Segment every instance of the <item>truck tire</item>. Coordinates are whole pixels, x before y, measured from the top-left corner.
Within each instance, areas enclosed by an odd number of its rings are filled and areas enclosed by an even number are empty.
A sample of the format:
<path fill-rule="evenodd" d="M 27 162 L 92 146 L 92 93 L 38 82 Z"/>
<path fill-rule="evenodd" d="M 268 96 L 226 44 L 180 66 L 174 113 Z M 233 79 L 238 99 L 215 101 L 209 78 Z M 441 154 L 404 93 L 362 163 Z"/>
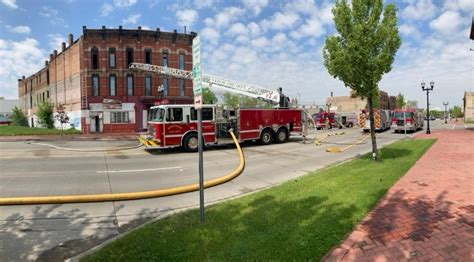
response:
<path fill-rule="evenodd" d="M 353 127 L 353 123 L 351 122 L 349 122 L 348 127 L 351 128 Z"/>
<path fill-rule="evenodd" d="M 277 133 L 275 139 L 277 143 L 282 143 L 287 141 L 289 137 L 289 136 L 288 132 L 286 128 L 280 128 Z"/>
<path fill-rule="evenodd" d="M 259 142 L 263 145 L 267 145 L 271 143 L 273 139 L 273 132 L 268 129 L 266 129 L 262 131 Z"/>
<path fill-rule="evenodd" d="M 197 152 L 198 150 L 198 141 L 197 134 L 193 133 L 186 135 L 184 139 L 183 138 L 183 143 L 182 148 L 187 152 Z"/>

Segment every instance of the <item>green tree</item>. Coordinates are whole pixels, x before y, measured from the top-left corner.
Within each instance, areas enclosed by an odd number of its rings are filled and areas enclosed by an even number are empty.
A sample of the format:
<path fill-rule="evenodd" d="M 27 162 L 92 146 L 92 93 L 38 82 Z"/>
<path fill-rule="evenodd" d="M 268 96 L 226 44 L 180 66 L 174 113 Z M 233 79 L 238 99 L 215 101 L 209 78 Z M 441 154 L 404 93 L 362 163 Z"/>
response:
<path fill-rule="evenodd" d="M 373 106 L 374 98 L 378 92 L 378 85 L 383 75 L 391 70 L 395 55 L 401 44 L 401 40 L 398 32 L 397 23 L 396 6 L 392 4 L 384 5 L 382 0 L 353 0 L 350 6 L 346 0 L 337 0 L 333 9 L 335 27 L 339 34 L 327 37 L 323 51 L 324 63 L 330 75 L 340 80 L 354 91 L 360 98 L 367 98 L 368 103 L 371 134 L 373 159 L 377 161 L 377 147 L 375 135 Z"/>
<path fill-rule="evenodd" d="M 202 92 L 203 98 L 203 104 L 212 104 L 217 103 L 218 100 L 215 94 L 208 88 L 203 88 L 203 94 Z"/>
<path fill-rule="evenodd" d="M 450 112 L 451 117 L 459 118 L 463 117 L 463 114 L 460 106 L 455 106 L 449 110 Z"/>
<path fill-rule="evenodd" d="M 47 128 L 50 129 L 54 128 L 53 112 L 53 108 L 52 104 L 48 101 L 47 101 L 40 103 L 38 106 L 37 115 L 38 119 L 38 123 L 42 126 Z"/>
<path fill-rule="evenodd" d="M 26 116 L 22 109 L 16 106 L 12 109 L 12 114 L 10 117 L 10 118 L 12 121 L 13 125 L 18 126 L 28 126 L 28 121 Z"/>
<path fill-rule="evenodd" d="M 418 108 L 418 101 L 413 100 L 409 100 L 406 102 L 406 106 L 409 108 Z"/>
<path fill-rule="evenodd" d="M 399 93 L 396 99 L 396 108 L 400 108 L 400 109 L 404 107 L 406 105 L 405 101 L 404 96 L 403 94 Z"/>
<path fill-rule="evenodd" d="M 239 107 L 239 99 L 238 95 L 230 93 L 224 93 L 223 97 L 223 101 L 224 105 L 226 105 L 234 109 Z"/>

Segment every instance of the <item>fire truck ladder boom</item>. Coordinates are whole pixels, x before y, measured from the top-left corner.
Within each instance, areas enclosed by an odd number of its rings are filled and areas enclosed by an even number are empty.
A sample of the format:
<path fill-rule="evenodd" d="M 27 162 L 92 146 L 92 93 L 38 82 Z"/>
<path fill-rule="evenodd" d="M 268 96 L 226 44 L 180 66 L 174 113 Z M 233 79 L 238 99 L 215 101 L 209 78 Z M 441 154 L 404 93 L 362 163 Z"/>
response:
<path fill-rule="evenodd" d="M 202 74 L 203 85 L 208 86 L 212 88 L 215 85 L 227 91 L 243 95 L 261 100 L 273 104 L 278 104 L 280 100 L 280 94 L 278 91 L 265 88 L 250 84 L 205 74 Z M 193 72 L 184 70 L 154 65 L 139 63 L 130 63 L 130 69 L 152 72 L 162 75 L 182 79 L 193 80 Z"/>

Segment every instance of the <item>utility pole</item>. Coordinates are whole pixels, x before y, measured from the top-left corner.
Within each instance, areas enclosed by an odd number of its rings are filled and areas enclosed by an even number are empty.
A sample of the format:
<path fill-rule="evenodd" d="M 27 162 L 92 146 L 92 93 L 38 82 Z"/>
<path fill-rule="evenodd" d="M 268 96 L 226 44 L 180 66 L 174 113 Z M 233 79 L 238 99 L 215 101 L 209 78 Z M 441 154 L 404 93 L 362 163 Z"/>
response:
<path fill-rule="evenodd" d="M 443 104 L 445 107 L 445 111 L 444 116 L 445 120 L 445 124 L 447 124 L 447 118 L 448 116 L 447 111 L 447 107 L 449 103 L 447 102 L 443 102 Z"/>

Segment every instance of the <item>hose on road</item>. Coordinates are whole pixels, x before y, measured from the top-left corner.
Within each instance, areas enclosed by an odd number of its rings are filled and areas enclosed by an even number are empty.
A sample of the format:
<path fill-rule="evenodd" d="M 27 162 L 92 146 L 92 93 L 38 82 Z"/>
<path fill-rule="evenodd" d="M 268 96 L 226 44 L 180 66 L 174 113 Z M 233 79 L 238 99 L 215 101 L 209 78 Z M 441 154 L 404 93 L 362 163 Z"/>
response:
<path fill-rule="evenodd" d="M 17 205 L 40 204 L 53 204 L 76 203 L 99 202 L 135 200 L 168 196 L 191 192 L 199 190 L 199 184 L 194 184 L 173 188 L 136 192 L 103 194 L 79 195 L 46 196 L 34 197 L 16 197 L 0 198 L 0 205 Z M 238 141 L 233 132 L 229 131 L 237 148 L 239 155 L 239 165 L 236 169 L 224 176 L 204 182 L 204 187 L 207 188 L 222 184 L 235 178 L 243 172 L 245 165 L 245 161 L 243 153 Z"/>

